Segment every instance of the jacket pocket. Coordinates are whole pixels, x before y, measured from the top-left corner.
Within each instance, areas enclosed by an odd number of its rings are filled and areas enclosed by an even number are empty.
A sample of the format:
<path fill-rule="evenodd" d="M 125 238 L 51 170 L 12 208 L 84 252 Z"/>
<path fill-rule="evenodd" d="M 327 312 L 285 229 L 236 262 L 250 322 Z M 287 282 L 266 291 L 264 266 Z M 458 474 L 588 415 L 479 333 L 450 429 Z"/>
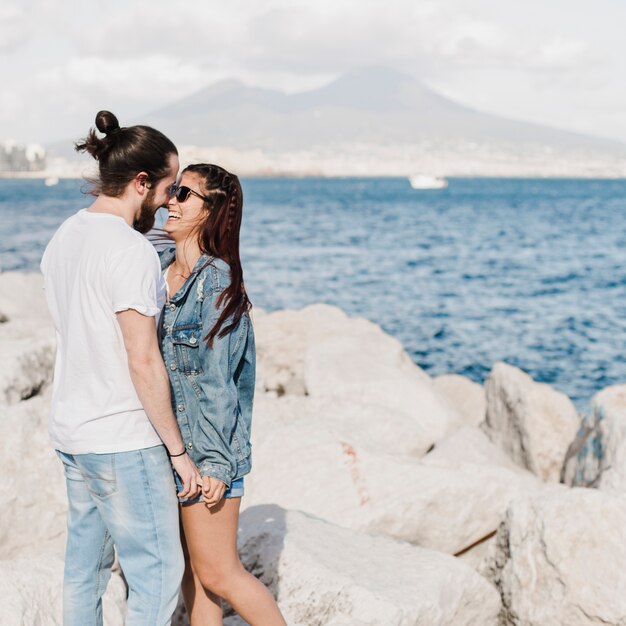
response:
<path fill-rule="evenodd" d="M 177 365 L 181 372 L 187 374 L 197 374 L 203 372 L 202 363 L 200 357 L 199 343 L 202 339 L 201 332 L 201 326 L 179 329 L 173 329 L 172 334 L 172 341 L 175 353 Z"/>
<path fill-rule="evenodd" d="M 245 424 L 241 415 L 237 419 L 234 435 L 234 441 L 238 464 L 242 464 L 249 458 L 251 450 L 249 435 Z"/>

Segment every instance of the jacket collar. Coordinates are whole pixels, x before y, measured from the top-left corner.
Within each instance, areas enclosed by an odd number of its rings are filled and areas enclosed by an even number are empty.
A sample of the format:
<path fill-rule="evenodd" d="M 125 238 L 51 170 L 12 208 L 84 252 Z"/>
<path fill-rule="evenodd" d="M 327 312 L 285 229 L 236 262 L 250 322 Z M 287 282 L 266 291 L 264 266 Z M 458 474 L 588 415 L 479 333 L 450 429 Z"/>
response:
<path fill-rule="evenodd" d="M 170 298 L 170 302 L 176 303 L 179 301 L 184 299 L 191 286 L 194 282 L 198 273 L 214 260 L 215 257 L 202 253 L 204 254 L 201 254 L 190 275 L 186 280 L 182 287 L 174 294 Z M 162 272 L 175 260 L 175 247 L 172 247 L 159 252 Z"/>

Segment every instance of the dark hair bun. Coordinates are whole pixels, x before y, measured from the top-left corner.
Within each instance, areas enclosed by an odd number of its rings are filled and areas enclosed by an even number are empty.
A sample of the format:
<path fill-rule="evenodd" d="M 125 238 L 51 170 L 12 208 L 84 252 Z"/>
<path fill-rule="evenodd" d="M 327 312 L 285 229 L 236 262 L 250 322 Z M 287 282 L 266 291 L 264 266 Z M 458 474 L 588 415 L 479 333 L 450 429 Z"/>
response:
<path fill-rule="evenodd" d="M 117 117 L 112 113 L 103 109 L 97 113 L 95 122 L 98 130 L 102 133 L 109 135 L 119 130 L 120 126 Z"/>

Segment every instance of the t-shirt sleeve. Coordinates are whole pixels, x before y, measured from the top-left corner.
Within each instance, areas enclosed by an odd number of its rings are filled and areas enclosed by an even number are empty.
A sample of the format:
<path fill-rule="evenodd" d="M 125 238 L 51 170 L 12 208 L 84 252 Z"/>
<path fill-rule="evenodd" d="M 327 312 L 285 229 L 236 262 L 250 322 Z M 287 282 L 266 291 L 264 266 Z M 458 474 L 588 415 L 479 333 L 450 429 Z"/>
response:
<path fill-rule="evenodd" d="M 146 316 L 156 316 L 161 312 L 158 303 L 158 292 L 161 278 L 159 261 L 156 252 L 150 247 L 139 243 L 114 254 L 109 263 L 109 275 L 111 287 L 113 309 L 115 313 L 130 309 L 133 309 Z"/>

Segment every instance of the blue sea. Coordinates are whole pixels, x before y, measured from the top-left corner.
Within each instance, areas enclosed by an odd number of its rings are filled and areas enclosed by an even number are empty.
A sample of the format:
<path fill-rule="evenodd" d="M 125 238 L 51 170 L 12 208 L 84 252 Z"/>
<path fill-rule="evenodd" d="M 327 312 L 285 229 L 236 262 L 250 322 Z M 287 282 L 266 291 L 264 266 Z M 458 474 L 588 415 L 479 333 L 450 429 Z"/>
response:
<path fill-rule="evenodd" d="M 501 359 L 524 369 L 537 380 L 549 383 L 568 394 L 583 411 L 593 393 L 608 385 L 626 381 L 626 180 L 450 179 L 447 190 L 414 191 L 406 179 L 244 179 L 245 213 L 242 235 L 242 255 L 247 288 L 255 305 L 268 309 L 295 308 L 322 301 L 371 319 L 400 340 L 414 360 L 430 374 L 460 373 L 482 383 L 494 362 Z M 0 180 L 0 270 L 36 271 L 47 240 L 64 219 L 91 201 L 82 192 L 83 182 L 69 179 L 51 188 L 36 180 Z"/>

